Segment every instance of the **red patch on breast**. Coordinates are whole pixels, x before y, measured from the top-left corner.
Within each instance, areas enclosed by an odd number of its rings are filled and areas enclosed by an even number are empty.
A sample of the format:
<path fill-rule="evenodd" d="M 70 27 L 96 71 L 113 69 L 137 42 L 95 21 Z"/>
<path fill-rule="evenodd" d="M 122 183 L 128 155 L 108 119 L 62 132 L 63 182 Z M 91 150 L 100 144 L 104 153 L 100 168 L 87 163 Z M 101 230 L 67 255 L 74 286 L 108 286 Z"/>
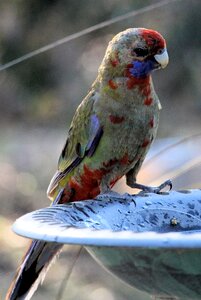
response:
<path fill-rule="evenodd" d="M 136 88 L 140 91 L 139 92 L 143 97 L 144 105 L 146 105 L 148 106 L 152 104 L 153 100 L 151 96 L 151 90 L 150 79 L 150 75 L 144 76 L 146 77 L 138 78 L 134 77 L 130 71 L 131 68 L 133 68 L 133 64 L 128 64 L 125 69 L 124 74 L 125 77 L 127 77 L 126 85 L 127 89 L 131 89 Z"/>
<path fill-rule="evenodd" d="M 100 183 L 104 175 L 105 175 L 111 171 L 111 167 L 116 163 L 118 162 L 117 159 L 113 159 L 115 160 L 111 160 L 108 162 L 103 164 L 104 166 L 103 168 L 97 169 L 94 170 L 89 168 L 88 166 L 84 165 L 83 169 L 83 173 L 80 175 L 79 182 L 74 178 L 71 178 L 68 184 L 68 189 L 72 190 L 71 191 L 71 197 L 67 199 L 67 202 L 77 201 L 81 200 L 92 199 L 96 197 L 100 192 Z M 122 176 L 117 176 L 116 178 L 109 183 L 111 188 L 120 178 Z"/>
<path fill-rule="evenodd" d="M 133 67 L 133 64 L 128 64 L 125 69 L 124 74 L 124 76 L 128 78 L 126 82 L 127 89 L 132 89 L 136 87 L 138 88 L 141 93 L 145 96 L 148 96 L 150 93 L 150 77 L 149 75 L 145 77 L 141 78 L 137 78 L 132 75 L 129 69 Z"/>
<path fill-rule="evenodd" d="M 143 78 L 139 78 L 132 77 L 128 78 L 128 79 L 126 83 L 128 89 L 134 89 L 132 88 L 137 87 L 141 90 L 139 91 L 144 91 L 142 90 L 146 89 L 147 85 L 149 82 L 149 77 Z"/>
<path fill-rule="evenodd" d="M 151 97 L 149 97 L 144 100 L 144 105 L 150 106 L 152 104 L 153 100 Z"/>
<path fill-rule="evenodd" d="M 152 97 L 150 97 L 151 89 L 150 84 L 149 83 L 151 82 L 146 82 L 148 83 L 140 87 L 140 89 L 142 93 L 146 98 L 147 96 L 147 99 Z"/>
<path fill-rule="evenodd" d="M 122 116 L 109 115 L 110 122 L 114 124 L 119 124 L 121 123 L 126 119 Z"/>
<path fill-rule="evenodd" d="M 94 169 L 96 170 L 91 169 L 86 165 L 83 166 L 83 170 L 79 177 L 72 177 L 68 183 L 68 184 L 65 189 L 66 191 L 63 196 L 62 201 L 62 203 L 82 200 L 91 199 L 95 198 L 100 192 L 100 184 L 103 177 L 109 173 L 112 169 L 114 165 L 118 163 L 122 165 L 126 165 L 130 163 L 129 162 L 128 154 L 126 154 L 122 157 L 123 158 L 119 160 L 115 158 L 103 163 L 103 167 L 99 169 Z M 123 176 L 117 175 L 116 176 L 116 177 L 108 183 L 110 185 L 111 189 L 115 183 Z"/>
<path fill-rule="evenodd" d="M 109 168 L 113 166 L 118 163 L 118 161 L 115 157 L 115 159 L 110 159 L 109 161 L 105 162 L 103 162 L 104 169 L 105 168 Z"/>
<path fill-rule="evenodd" d="M 93 170 L 84 165 L 83 172 L 84 173 L 80 175 L 79 182 L 74 178 L 71 179 L 69 183 L 69 187 L 74 191 L 74 195 L 71 197 L 70 201 L 75 201 L 95 198 L 100 192 L 100 188 L 99 187 L 100 181 L 102 178 L 107 172 L 107 171 L 103 169 L 104 168 L 100 169 Z"/>
<path fill-rule="evenodd" d="M 113 80 L 109 80 L 108 83 L 108 84 L 112 90 L 113 88 L 114 90 L 118 88 L 118 86 Z"/>
<path fill-rule="evenodd" d="M 130 163 L 128 155 L 128 153 L 126 153 L 120 160 L 120 164 L 123 165 L 128 165 Z"/>
<path fill-rule="evenodd" d="M 66 203 L 70 201 L 71 201 L 72 195 L 72 190 L 68 188 L 65 188 L 63 191 L 62 195 L 58 203 L 61 204 Z"/>
<path fill-rule="evenodd" d="M 147 147 L 150 143 L 150 140 L 149 139 L 145 139 L 142 144 L 141 147 L 143 148 Z"/>
<path fill-rule="evenodd" d="M 119 64 L 118 60 L 110 60 L 111 65 L 114 67 L 115 67 Z"/>
<path fill-rule="evenodd" d="M 154 119 L 152 119 L 154 118 L 150 119 L 149 124 L 152 129 L 154 126 Z"/>
<path fill-rule="evenodd" d="M 111 65 L 114 67 L 116 67 L 119 63 L 119 61 L 118 52 L 115 53 L 115 58 L 110 60 Z"/>

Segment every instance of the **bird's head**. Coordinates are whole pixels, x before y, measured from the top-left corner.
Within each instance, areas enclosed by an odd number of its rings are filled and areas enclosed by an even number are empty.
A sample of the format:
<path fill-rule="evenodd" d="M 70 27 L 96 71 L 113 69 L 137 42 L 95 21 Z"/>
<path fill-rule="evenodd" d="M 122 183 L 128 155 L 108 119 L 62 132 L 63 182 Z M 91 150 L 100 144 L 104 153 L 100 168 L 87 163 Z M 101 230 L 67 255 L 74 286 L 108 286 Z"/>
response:
<path fill-rule="evenodd" d="M 131 28 L 119 33 L 113 38 L 108 47 L 106 53 L 105 57 L 110 66 L 115 72 L 115 68 L 119 70 L 127 70 L 131 76 L 138 78 L 142 78 L 148 76 L 153 70 L 166 67 L 169 61 L 168 54 L 166 48 L 166 43 L 164 39 L 161 34 L 156 31 L 150 29 L 140 28 Z"/>

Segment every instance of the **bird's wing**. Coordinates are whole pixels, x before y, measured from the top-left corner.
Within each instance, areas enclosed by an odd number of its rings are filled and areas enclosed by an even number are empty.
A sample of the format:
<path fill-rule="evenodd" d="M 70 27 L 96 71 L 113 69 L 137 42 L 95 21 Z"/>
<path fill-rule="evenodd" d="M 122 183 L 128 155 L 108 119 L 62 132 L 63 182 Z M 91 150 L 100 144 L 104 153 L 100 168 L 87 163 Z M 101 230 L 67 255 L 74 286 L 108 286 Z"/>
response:
<path fill-rule="evenodd" d="M 51 181 L 47 192 L 49 196 L 61 180 L 68 174 L 77 166 L 81 163 L 85 156 L 92 157 L 98 145 L 100 140 L 103 133 L 103 129 L 98 118 L 93 109 L 94 101 L 93 97 L 89 94 L 83 101 L 78 108 L 75 114 L 73 119 L 68 133 L 68 137 L 66 142 L 61 153 L 58 164 L 58 170 L 53 177 Z"/>

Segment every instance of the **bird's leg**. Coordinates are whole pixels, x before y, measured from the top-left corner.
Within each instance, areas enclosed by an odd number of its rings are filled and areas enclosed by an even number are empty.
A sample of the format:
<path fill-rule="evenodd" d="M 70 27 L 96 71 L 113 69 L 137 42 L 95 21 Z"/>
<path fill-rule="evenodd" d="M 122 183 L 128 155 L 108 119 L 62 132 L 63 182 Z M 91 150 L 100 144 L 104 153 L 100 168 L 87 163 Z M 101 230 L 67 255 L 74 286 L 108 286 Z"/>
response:
<path fill-rule="evenodd" d="M 109 178 L 106 177 L 108 176 L 104 176 L 104 179 L 103 177 L 100 183 L 100 194 L 109 194 L 110 197 L 117 197 L 117 193 L 113 191 L 112 190 L 109 184 L 107 183 L 110 182 Z"/>
<path fill-rule="evenodd" d="M 170 191 L 172 188 L 172 184 L 171 180 L 167 180 L 158 186 L 156 187 L 147 186 L 139 183 L 135 182 L 135 179 L 133 175 L 133 170 L 130 170 L 126 175 L 126 182 L 129 187 L 139 189 L 145 192 L 152 193 L 160 193 L 162 189 L 163 189 L 168 186 Z"/>
<path fill-rule="evenodd" d="M 100 185 L 100 193 L 103 194 L 107 194 L 112 192 L 110 187 L 108 186 L 110 185 L 108 185 L 103 182 L 101 182 Z"/>
<path fill-rule="evenodd" d="M 149 186 L 148 186 L 134 182 L 130 185 L 129 186 L 133 188 L 139 189 L 145 192 L 152 193 L 160 193 L 164 188 L 168 186 L 170 191 L 172 188 L 172 184 L 171 180 L 167 180 L 161 184 L 160 185 L 155 187 Z"/>

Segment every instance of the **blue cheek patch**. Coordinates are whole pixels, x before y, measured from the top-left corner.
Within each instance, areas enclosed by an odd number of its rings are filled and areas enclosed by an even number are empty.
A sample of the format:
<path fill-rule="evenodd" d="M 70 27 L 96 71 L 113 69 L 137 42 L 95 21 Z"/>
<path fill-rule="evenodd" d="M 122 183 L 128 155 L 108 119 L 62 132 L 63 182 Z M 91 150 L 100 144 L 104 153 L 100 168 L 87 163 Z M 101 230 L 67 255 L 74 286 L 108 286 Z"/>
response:
<path fill-rule="evenodd" d="M 148 61 L 133 61 L 133 67 L 129 69 L 130 72 L 134 77 L 139 78 L 146 77 L 154 68 L 154 62 L 150 60 L 146 60 Z"/>

